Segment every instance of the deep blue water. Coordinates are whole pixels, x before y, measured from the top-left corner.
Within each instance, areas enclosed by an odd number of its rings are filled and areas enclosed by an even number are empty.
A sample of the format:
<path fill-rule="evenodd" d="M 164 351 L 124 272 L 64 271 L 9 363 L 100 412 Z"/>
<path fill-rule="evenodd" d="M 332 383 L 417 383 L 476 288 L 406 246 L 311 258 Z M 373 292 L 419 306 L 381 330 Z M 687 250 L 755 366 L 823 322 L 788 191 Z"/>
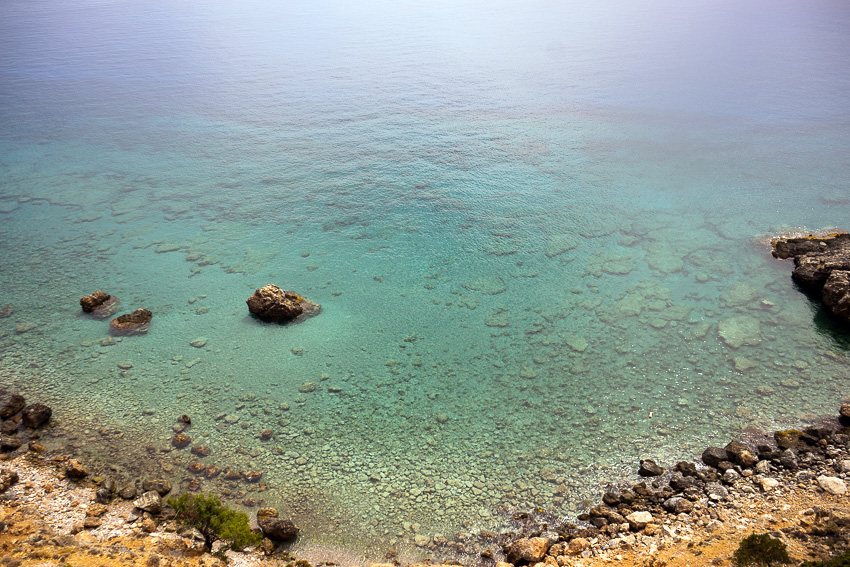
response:
<path fill-rule="evenodd" d="M 230 491 L 229 503 L 264 498 L 303 525 L 302 549 L 338 544 L 376 558 L 390 546 L 409 547 L 415 538 L 504 526 L 508 513 L 541 507 L 559 517 L 574 515 L 598 484 L 632 475 L 641 456 L 683 460 L 749 426 L 803 423 L 833 409 L 847 387 L 846 343 L 815 323 L 818 308 L 792 286 L 788 264 L 771 259 L 766 238 L 784 231 L 847 228 L 850 205 L 850 11 L 844 2 L 371 2 L 363 3 L 8 1 L 0 3 L 0 285 L 14 314 L 0 321 L 2 383 L 48 400 L 69 420 L 88 418 L 157 446 L 168 446 L 176 415 L 193 413 L 192 441 L 213 447 L 205 463 L 262 471 L 270 489 L 203 479 L 203 490 Z M 296 326 L 266 326 L 249 317 L 243 300 L 267 282 L 293 289 L 324 305 L 322 315 Z M 108 343 L 106 323 L 79 316 L 77 300 L 98 288 L 120 297 L 124 313 L 143 306 L 155 313 L 149 334 Z M 186 489 L 190 456 L 174 451 L 162 470 Z M 80 433 L 93 457 L 107 458 L 96 433 Z M 274 430 L 270 442 L 257 439 L 262 429 Z"/>

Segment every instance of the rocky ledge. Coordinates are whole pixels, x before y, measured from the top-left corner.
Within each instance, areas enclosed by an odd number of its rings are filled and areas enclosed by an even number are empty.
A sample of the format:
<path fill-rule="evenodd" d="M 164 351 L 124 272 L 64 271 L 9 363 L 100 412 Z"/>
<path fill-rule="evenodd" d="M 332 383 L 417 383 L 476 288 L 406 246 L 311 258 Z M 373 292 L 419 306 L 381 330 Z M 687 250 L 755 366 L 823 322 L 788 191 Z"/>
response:
<path fill-rule="evenodd" d="M 299 322 L 316 315 L 320 312 L 321 306 L 301 296 L 293 291 L 286 291 L 275 285 L 269 284 L 255 291 L 253 295 L 246 300 L 250 313 L 254 314 L 261 320 L 280 323 Z"/>
<path fill-rule="evenodd" d="M 798 238 L 780 238 L 773 241 L 773 256 L 782 259 L 793 258 L 795 266 L 791 277 L 801 288 L 821 299 L 825 308 L 838 319 L 850 325 L 850 233 L 836 233 L 823 236 L 810 236 Z"/>

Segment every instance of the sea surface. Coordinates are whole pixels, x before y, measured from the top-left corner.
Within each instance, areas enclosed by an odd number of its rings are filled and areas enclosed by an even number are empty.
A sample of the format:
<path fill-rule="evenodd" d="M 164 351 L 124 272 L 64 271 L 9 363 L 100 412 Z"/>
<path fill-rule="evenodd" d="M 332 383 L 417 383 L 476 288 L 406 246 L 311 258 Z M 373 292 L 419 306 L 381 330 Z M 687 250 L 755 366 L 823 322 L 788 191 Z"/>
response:
<path fill-rule="evenodd" d="M 639 459 L 687 460 L 749 427 L 798 426 L 833 411 L 850 386 L 848 336 L 790 282 L 791 264 L 770 257 L 770 236 L 850 227 L 850 9 L 844 0 L 581 0 L 323 1 L 4 0 L 0 5 L 0 304 L 9 306 L 0 322 L 0 384 L 55 407 L 48 442 L 109 465 L 120 478 L 132 478 L 143 462 L 177 487 L 219 492 L 233 506 L 275 505 L 304 531 L 295 550 L 342 549 L 367 560 L 389 550 L 431 556 L 478 548 L 460 535 L 505 528 L 513 514 L 541 509 L 554 518 L 572 518 L 605 483 L 634 478 Z M 265 324 L 249 315 L 244 300 L 270 282 L 322 304 L 321 315 L 295 325 Z M 82 315 L 78 298 L 100 289 L 119 298 L 123 314 L 144 306 L 154 314 L 147 335 L 109 338 L 108 322 Z M 190 415 L 192 445 L 210 447 L 207 458 L 169 447 L 181 414 Z M 191 463 L 263 473 L 261 484 L 191 472 Z"/>

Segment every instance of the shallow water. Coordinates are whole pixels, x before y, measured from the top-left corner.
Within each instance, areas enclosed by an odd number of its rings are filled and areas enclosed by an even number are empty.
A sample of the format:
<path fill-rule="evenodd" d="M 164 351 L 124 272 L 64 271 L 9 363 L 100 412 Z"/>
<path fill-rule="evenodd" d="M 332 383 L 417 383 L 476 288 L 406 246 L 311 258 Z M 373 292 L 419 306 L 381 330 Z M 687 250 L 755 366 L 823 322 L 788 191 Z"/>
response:
<path fill-rule="evenodd" d="M 205 460 L 177 451 L 163 456 L 167 473 L 187 488 L 189 460 L 263 473 L 267 491 L 246 483 L 202 479 L 204 490 L 228 490 L 233 503 L 262 498 L 300 522 L 306 547 L 329 542 L 372 556 L 436 536 L 504 526 L 511 512 L 542 508 L 560 518 L 577 512 L 598 483 L 633 475 L 638 458 L 685 459 L 747 426 L 768 427 L 830 413 L 847 388 L 846 335 L 820 323 L 819 311 L 790 283 L 790 264 L 771 259 L 765 238 L 782 231 L 847 227 L 850 141 L 848 73 L 850 17 L 840 2 L 804 3 L 589 3 L 563 7 L 513 2 L 283 6 L 259 1 L 247 4 L 11 3 L 0 5 L 0 282 L 13 316 L 1 320 L 3 382 L 49 400 L 66 415 L 84 416 L 157 448 L 168 447 L 177 415 L 191 414 L 193 444 L 212 447 Z M 323 305 L 322 314 L 296 326 L 265 325 L 249 316 L 243 301 L 267 282 L 294 290 Z M 119 297 L 123 314 L 142 306 L 155 313 L 149 334 L 105 343 L 107 323 L 80 315 L 77 300 L 98 288 Z M 79 432 L 81 448 L 113 462 L 99 432 Z M 132 453 L 116 461 L 119 470 L 138 458 Z"/>

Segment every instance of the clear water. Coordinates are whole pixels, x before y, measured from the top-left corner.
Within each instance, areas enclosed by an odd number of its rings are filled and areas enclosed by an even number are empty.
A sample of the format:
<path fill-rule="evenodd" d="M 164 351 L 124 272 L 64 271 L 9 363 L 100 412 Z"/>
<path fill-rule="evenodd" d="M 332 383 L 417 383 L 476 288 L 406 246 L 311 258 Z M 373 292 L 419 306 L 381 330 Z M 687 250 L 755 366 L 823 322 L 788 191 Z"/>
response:
<path fill-rule="evenodd" d="M 232 503 L 263 498 L 303 526 L 302 546 L 337 545 L 371 558 L 427 537 L 503 527 L 511 513 L 540 507 L 560 518 L 577 512 L 598 484 L 634 474 L 638 458 L 682 459 L 749 426 L 769 427 L 832 412 L 847 388 L 846 336 L 832 328 L 789 280 L 790 265 L 772 259 L 763 239 L 780 231 L 847 227 L 850 210 L 850 12 L 844 2 L 475 2 L 159 2 L 8 0 L 0 4 L 0 284 L 13 316 L 0 320 L 2 382 L 48 401 L 57 408 L 57 431 L 122 472 L 149 461 L 187 488 L 189 461 L 262 472 L 268 488 L 203 478 L 203 490 L 226 490 Z M 294 326 L 267 325 L 250 318 L 243 300 L 267 282 L 297 291 L 324 306 L 320 316 Z M 78 298 L 99 288 L 120 298 L 123 313 L 145 306 L 155 314 L 149 334 L 103 346 L 107 324 L 79 314 Z M 205 460 L 179 451 L 148 455 L 143 446 L 167 447 L 177 415 L 193 416 L 192 439 L 213 449 Z"/>

